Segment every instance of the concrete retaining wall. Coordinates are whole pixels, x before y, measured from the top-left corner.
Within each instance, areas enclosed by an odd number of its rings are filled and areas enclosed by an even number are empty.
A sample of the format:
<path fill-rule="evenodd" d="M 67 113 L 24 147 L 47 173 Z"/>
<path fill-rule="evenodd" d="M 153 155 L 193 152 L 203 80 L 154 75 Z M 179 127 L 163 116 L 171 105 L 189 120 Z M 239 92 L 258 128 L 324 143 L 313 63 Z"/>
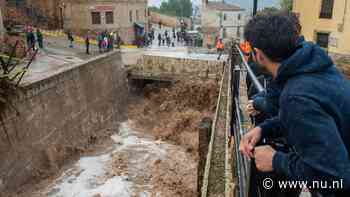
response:
<path fill-rule="evenodd" d="M 210 60 L 181 57 L 162 56 L 152 55 L 143 55 L 136 65 L 129 66 L 129 69 L 132 76 L 136 78 L 138 77 L 153 79 L 169 79 L 194 78 L 220 78 L 225 64 L 223 61 L 217 61 L 215 58 Z"/>
<path fill-rule="evenodd" d="M 17 117 L 13 110 L 7 110 L 4 120 L 8 138 L 5 133 L 4 128 L 0 128 L 0 197 L 3 190 L 14 190 L 36 177 L 41 177 L 51 171 L 56 172 L 68 158 L 86 148 L 100 137 L 108 137 L 110 133 L 116 132 L 118 121 L 123 119 L 122 115 L 127 102 L 127 86 L 126 73 L 122 66 L 120 54 L 115 51 L 98 57 L 92 60 L 72 66 L 68 70 L 43 80 L 25 86 L 20 98 L 15 101 L 15 105 L 19 113 Z"/>

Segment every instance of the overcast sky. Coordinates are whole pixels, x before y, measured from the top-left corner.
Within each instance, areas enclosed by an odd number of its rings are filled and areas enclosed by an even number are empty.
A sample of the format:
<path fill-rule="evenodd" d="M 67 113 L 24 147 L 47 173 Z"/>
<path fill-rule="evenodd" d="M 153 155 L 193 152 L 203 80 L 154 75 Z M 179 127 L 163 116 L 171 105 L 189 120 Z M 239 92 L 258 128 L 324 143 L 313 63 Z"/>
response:
<path fill-rule="evenodd" d="M 251 9 L 253 4 L 253 0 L 224 0 L 228 3 L 232 3 L 239 6 L 247 9 Z M 259 8 L 275 6 L 278 6 L 278 1 L 280 0 L 258 0 L 259 4 Z M 168 1 L 166 0 L 148 0 L 149 4 L 150 5 L 154 6 L 158 6 L 160 5 L 162 1 Z M 196 4 L 202 3 L 201 2 L 202 0 L 191 0 Z"/>

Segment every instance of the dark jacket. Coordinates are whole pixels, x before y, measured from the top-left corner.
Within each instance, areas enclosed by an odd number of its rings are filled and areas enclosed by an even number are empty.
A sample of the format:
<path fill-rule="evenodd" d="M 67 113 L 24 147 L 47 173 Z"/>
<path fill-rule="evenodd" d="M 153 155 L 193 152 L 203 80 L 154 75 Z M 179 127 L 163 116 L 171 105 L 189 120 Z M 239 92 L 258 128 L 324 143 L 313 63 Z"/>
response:
<path fill-rule="evenodd" d="M 339 72 L 328 55 L 318 46 L 308 42 L 304 42 L 298 50 L 289 58 L 282 62 L 274 82 L 283 87 L 279 100 L 279 114 L 278 118 L 266 121 L 261 125 L 263 137 L 272 136 L 282 136 L 286 137 L 288 145 L 292 146 L 295 151 L 288 153 L 277 152 L 273 159 L 273 168 L 276 173 L 285 175 L 292 180 L 302 180 L 311 182 L 316 180 L 329 181 L 342 180 L 345 189 L 350 189 L 350 161 L 349 157 L 350 145 L 350 83 Z"/>
<path fill-rule="evenodd" d="M 279 101 L 280 91 L 279 87 L 276 87 L 274 83 L 269 83 L 265 91 L 256 94 L 252 97 L 254 109 L 266 115 L 264 116 L 270 118 L 274 117 L 278 115 L 279 105 Z"/>

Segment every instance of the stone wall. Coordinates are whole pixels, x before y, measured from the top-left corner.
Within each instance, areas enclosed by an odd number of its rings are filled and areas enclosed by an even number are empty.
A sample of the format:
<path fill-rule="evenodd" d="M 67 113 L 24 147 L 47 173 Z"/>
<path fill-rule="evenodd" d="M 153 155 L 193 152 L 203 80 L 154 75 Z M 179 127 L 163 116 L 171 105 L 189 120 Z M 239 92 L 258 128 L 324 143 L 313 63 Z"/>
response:
<path fill-rule="evenodd" d="M 12 110 L 6 110 L 4 117 L 4 127 L 0 125 L 0 197 L 1 191 L 16 190 L 21 185 L 29 182 L 35 178 L 45 176 L 50 171 L 55 172 L 73 155 L 87 148 L 98 139 L 109 136 L 112 132 L 117 132 L 117 123 L 122 120 L 127 100 L 127 84 L 126 73 L 122 65 L 120 53 L 112 52 L 100 56 L 86 62 L 71 66 L 65 71 L 40 81 L 25 85 L 21 94 L 14 102 L 19 114 L 18 115 Z"/>
<path fill-rule="evenodd" d="M 171 80 L 175 80 L 183 78 L 220 78 L 225 64 L 226 63 L 222 61 L 218 61 L 214 58 L 209 60 L 203 59 L 190 58 L 182 57 L 162 56 L 152 55 L 143 55 L 143 57 L 138 61 L 136 65 L 129 66 L 129 72 L 131 76 L 135 78 L 139 77 L 142 78 Z M 211 56 L 208 53 L 207 56 Z"/>

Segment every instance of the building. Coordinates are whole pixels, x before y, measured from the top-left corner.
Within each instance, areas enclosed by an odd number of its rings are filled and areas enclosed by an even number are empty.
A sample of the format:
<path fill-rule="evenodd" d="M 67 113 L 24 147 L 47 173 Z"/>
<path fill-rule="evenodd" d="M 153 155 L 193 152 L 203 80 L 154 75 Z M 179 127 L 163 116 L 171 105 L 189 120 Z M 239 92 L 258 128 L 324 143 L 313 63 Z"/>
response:
<path fill-rule="evenodd" d="M 132 43 L 137 36 L 141 36 L 146 31 L 148 18 L 147 0 L 60 0 L 62 1 L 60 5 L 63 21 L 63 26 L 65 30 L 70 30 L 79 34 L 83 34 L 89 30 L 95 32 L 107 30 L 110 31 L 117 31 L 124 43 Z"/>
<path fill-rule="evenodd" d="M 5 6 L 5 10 L 6 22 L 9 24 L 19 24 L 32 25 L 43 28 L 48 29 L 58 29 L 62 24 L 59 7 L 61 0 L 7 0 L 7 5 Z"/>
<path fill-rule="evenodd" d="M 243 27 L 245 23 L 245 10 L 237 6 L 230 4 L 228 4 L 223 1 L 222 2 L 214 1 L 203 0 L 202 5 L 201 19 L 201 23 L 203 35 L 203 45 L 209 47 L 215 46 L 216 40 L 217 38 L 221 38 L 225 40 L 238 39 L 243 39 Z"/>
<path fill-rule="evenodd" d="M 331 55 L 335 56 L 339 56 L 350 55 L 350 44 L 349 46 L 350 38 L 350 2 L 347 0 L 294 0 L 293 5 L 293 11 L 299 16 L 302 27 L 302 33 L 308 41 L 313 41 L 318 44 L 322 47 L 326 49 Z"/>

